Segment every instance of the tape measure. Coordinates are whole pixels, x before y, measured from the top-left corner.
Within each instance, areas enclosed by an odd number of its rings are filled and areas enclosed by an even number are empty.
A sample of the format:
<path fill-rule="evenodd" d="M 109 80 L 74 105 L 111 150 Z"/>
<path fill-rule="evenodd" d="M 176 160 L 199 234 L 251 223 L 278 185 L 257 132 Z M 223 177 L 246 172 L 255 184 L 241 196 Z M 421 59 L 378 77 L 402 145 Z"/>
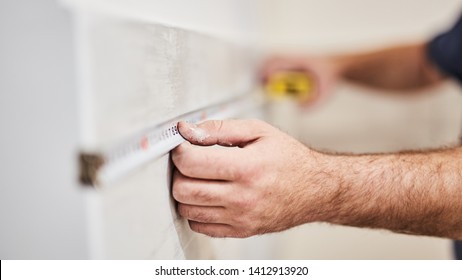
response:
<path fill-rule="evenodd" d="M 314 90 L 314 82 L 312 77 L 305 72 L 299 71 L 286 71 L 282 72 L 277 72 L 270 76 L 265 86 L 265 88 L 269 95 L 274 99 L 278 99 L 286 97 L 292 97 L 296 99 L 300 102 L 305 102 L 310 100 L 315 97 Z"/>
<path fill-rule="evenodd" d="M 101 186 L 109 184 L 126 175 L 141 166 L 166 154 L 180 144 L 185 141 L 178 131 L 177 124 L 180 121 L 196 123 L 210 119 L 223 119 L 238 116 L 255 109 L 263 104 L 263 100 L 254 95 L 249 95 L 215 105 L 185 114 L 168 121 L 159 124 L 138 133 L 108 148 L 102 148 L 95 151 L 85 151 L 80 153 L 79 160 L 79 177 L 80 181 L 83 185 L 94 186 Z"/>

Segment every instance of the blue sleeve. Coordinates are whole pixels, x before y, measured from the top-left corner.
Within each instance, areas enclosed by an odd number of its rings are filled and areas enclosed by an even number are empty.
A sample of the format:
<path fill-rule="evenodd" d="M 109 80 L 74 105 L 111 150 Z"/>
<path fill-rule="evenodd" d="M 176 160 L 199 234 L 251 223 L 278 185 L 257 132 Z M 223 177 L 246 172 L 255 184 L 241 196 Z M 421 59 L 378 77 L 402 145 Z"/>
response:
<path fill-rule="evenodd" d="M 452 29 L 437 36 L 428 43 L 428 54 L 430 59 L 437 67 L 440 70 L 444 73 L 457 79 L 462 83 L 462 16 Z"/>

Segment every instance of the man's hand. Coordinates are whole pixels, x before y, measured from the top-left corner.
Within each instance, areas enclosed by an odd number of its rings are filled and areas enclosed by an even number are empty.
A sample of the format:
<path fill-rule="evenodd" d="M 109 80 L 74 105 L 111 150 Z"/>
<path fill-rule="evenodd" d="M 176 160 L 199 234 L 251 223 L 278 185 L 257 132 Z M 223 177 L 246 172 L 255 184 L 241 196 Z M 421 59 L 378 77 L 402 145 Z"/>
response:
<path fill-rule="evenodd" d="M 173 151 L 172 158 L 177 168 L 174 174 L 173 195 L 177 201 L 179 214 L 189 220 L 190 226 L 194 231 L 217 237 L 244 237 L 283 230 L 300 224 L 317 221 L 360 227 L 381 228 L 404 233 L 428 235 L 462 239 L 462 231 L 462 147 L 438 151 L 361 155 L 328 155 L 311 150 L 289 136 L 261 121 L 229 120 L 225 121 L 208 121 L 196 126 L 179 122 L 180 133 L 188 140 Z"/>
<path fill-rule="evenodd" d="M 173 196 L 178 202 L 178 210 L 181 216 L 188 219 L 192 230 L 214 237 L 247 237 L 253 235 L 279 231 L 304 223 L 317 220 L 317 213 L 311 209 L 321 209 L 322 204 L 327 204 L 329 195 L 332 191 L 327 188 L 322 190 L 321 182 L 313 184 L 316 180 L 320 154 L 309 149 L 294 139 L 262 121 L 254 120 L 228 120 L 224 121 L 207 121 L 197 126 L 185 123 L 179 123 L 179 131 L 184 138 L 189 141 L 182 144 L 173 151 L 172 158 L 176 167 L 173 184 Z M 202 147 L 211 145 L 220 145 L 213 147 Z M 307 185 L 307 177 L 312 184 Z"/>

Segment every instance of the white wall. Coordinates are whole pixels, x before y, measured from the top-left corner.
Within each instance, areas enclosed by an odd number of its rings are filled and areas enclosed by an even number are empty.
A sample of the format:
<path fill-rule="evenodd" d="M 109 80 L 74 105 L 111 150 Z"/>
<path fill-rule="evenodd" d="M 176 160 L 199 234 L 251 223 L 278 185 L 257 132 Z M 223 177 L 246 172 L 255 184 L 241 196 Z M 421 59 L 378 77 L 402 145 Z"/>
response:
<path fill-rule="evenodd" d="M 0 6 L 0 184 L 0 259 L 34 259 L 87 258 L 85 212 L 81 190 L 76 183 L 76 162 L 78 131 L 72 32 L 70 15 L 51 0 L 34 1 L 20 0 L 1 0 Z"/>

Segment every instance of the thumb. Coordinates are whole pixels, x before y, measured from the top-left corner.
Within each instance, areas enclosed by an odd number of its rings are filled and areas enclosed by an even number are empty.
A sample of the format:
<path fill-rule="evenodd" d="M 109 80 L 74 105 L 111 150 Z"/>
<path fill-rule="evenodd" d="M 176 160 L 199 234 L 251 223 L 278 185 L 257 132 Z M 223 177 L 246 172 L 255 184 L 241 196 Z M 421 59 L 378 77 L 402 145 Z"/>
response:
<path fill-rule="evenodd" d="M 256 140 L 265 135 L 269 125 L 259 120 L 209 120 L 196 125 L 185 122 L 179 122 L 178 127 L 180 134 L 188 141 L 197 145 L 208 146 L 217 144 L 223 146 L 244 146 L 248 143 Z"/>

